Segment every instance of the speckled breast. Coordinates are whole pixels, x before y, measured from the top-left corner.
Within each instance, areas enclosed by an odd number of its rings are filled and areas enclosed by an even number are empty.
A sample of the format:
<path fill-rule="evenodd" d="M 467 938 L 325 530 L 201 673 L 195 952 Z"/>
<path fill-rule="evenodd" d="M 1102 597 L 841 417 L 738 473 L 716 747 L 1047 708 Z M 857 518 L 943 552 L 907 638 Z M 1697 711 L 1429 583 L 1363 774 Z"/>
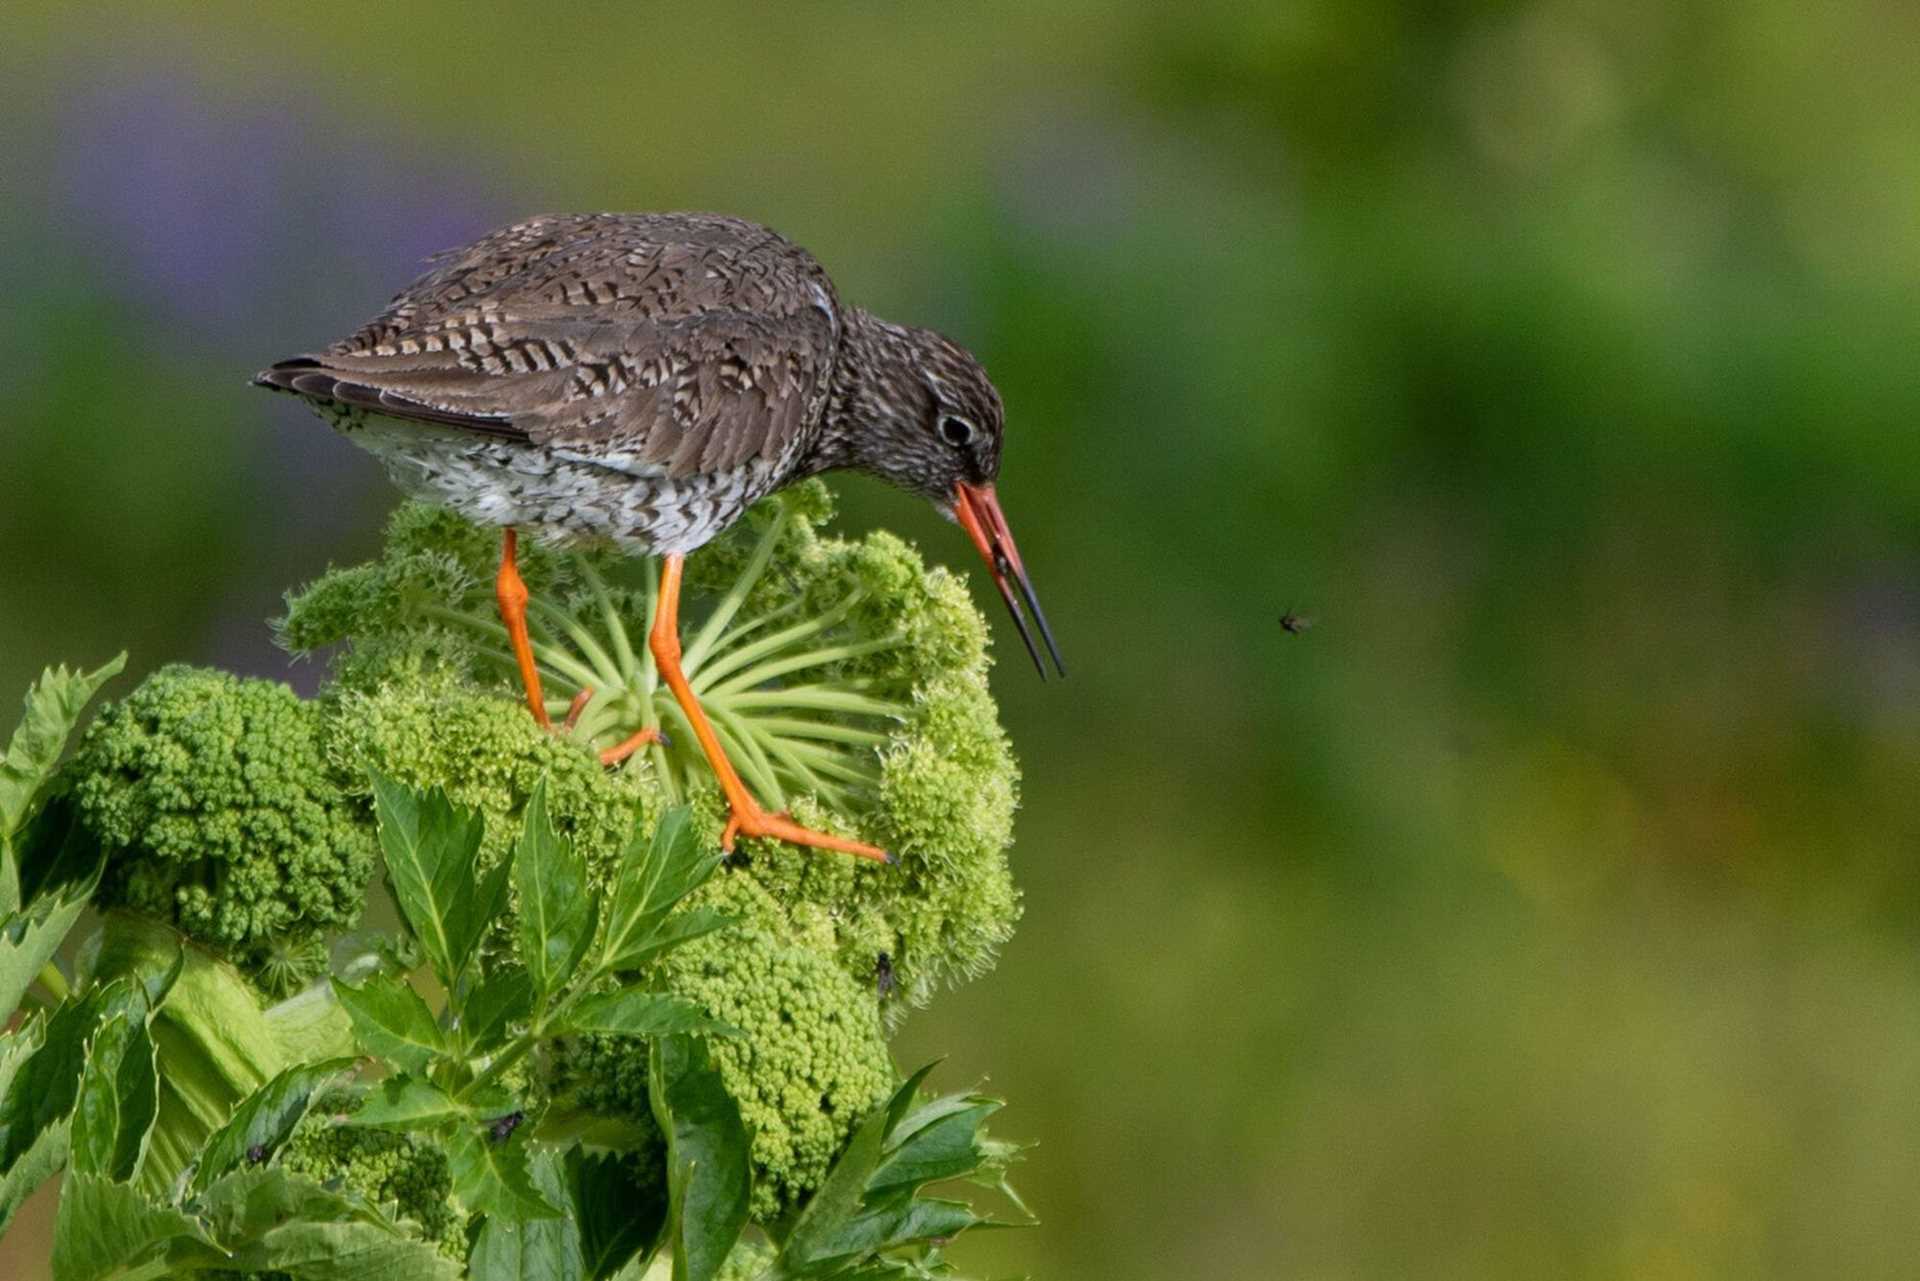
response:
<path fill-rule="evenodd" d="M 380 459 L 393 482 L 411 497 L 446 507 L 477 523 L 512 526 L 546 542 L 563 544 L 590 539 L 608 539 L 629 549 L 652 554 L 686 553 L 698 548 L 734 522 L 753 503 L 777 487 L 778 467 L 761 459 L 727 472 L 668 477 L 663 468 L 619 460 L 620 466 L 561 449 L 482 435 L 460 429 L 389 418 L 335 404 L 308 402 L 343 435 Z"/>

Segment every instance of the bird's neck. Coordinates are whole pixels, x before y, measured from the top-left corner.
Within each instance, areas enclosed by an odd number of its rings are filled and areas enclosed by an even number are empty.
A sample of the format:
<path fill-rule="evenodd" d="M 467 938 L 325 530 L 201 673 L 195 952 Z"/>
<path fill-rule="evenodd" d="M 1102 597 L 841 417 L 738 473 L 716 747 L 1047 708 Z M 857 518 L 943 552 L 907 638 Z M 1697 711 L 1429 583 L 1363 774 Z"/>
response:
<path fill-rule="evenodd" d="M 900 414 L 901 386 L 915 376 L 911 332 L 855 307 L 846 312 L 820 435 L 808 456 L 808 474 L 843 468 L 866 469 L 870 460 L 864 456 L 876 437 Z"/>

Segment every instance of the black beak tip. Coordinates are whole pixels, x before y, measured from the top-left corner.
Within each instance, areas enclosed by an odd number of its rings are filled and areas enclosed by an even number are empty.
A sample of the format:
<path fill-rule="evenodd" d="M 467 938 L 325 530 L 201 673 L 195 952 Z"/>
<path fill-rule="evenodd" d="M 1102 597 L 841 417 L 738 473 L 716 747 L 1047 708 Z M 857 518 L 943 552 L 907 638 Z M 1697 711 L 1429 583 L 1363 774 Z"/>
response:
<path fill-rule="evenodd" d="M 1019 574 L 1008 574 L 997 579 L 1016 629 L 1042 681 L 1050 679 L 1048 671 L 1028 621 L 1029 612 L 1061 679 L 1067 674 L 1056 642 L 1029 580 Z M 1020 586 L 1020 597 L 1016 596 L 1007 584 L 1009 577 Z M 1020 605 L 1024 597 L 1025 611 Z"/>

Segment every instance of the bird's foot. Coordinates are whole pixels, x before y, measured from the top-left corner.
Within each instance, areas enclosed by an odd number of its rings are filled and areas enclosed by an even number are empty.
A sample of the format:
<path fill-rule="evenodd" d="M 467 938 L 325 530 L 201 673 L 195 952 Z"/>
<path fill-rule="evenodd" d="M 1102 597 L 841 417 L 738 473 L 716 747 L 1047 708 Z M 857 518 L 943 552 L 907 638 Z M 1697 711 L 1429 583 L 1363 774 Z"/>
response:
<path fill-rule="evenodd" d="M 778 839 L 791 844 L 841 852 L 884 863 L 894 863 L 893 855 L 879 847 L 812 830 L 793 822 L 785 812 L 768 813 L 749 803 L 747 807 L 735 805 L 722 835 L 722 848 L 731 854 L 737 836 Z"/>
<path fill-rule="evenodd" d="M 670 741 L 664 732 L 656 727 L 643 727 L 618 744 L 599 753 L 600 762 L 606 766 L 618 764 L 644 746 L 656 742 L 670 746 Z"/>
<path fill-rule="evenodd" d="M 671 741 L 664 731 L 656 727 L 645 727 L 638 730 L 619 743 L 598 753 L 599 761 L 607 767 L 619 763 L 640 749 L 655 742 L 670 746 Z M 564 720 L 557 724 L 547 720 L 543 726 L 556 735 L 572 734 L 595 691 L 588 686 L 578 691 L 571 701 Z"/>

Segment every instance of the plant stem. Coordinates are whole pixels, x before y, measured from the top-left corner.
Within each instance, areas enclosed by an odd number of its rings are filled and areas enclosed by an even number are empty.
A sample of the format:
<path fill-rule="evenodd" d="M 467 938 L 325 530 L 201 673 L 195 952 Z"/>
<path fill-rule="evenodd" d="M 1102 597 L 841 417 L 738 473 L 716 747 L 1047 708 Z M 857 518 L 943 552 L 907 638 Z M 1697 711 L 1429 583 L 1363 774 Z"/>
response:
<path fill-rule="evenodd" d="M 901 717 L 908 709 L 902 704 L 849 692 L 841 685 L 807 685 L 763 690 L 749 690 L 715 697 L 707 706 L 720 705 L 736 711 L 764 707 L 786 707 L 836 711 L 887 717 Z"/>
<path fill-rule="evenodd" d="M 757 724 L 764 733 L 788 738 L 829 740 L 859 746 L 879 746 L 889 741 L 886 734 L 831 722 L 787 717 L 763 716 L 755 718 Z"/>
<path fill-rule="evenodd" d="M 542 600 L 535 599 L 529 602 L 530 607 L 551 625 L 560 628 L 572 641 L 598 678 L 594 683 L 602 688 L 624 684 L 624 679 L 617 663 L 598 642 L 588 630 L 568 614 Z"/>
<path fill-rule="evenodd" d="M 70 994 L 70 987 L 64 975 L 53 961 L 49 960 L 41 969 L 37 977 L 39 981 L 53 997 L 56 1003 L 66 1000 Z"/>
<path fill-rule="evenodd" d="M 752 688 L 795 672 L 893 648 L 901 642 L 899 637 L 887 637 L 870 641 L 824 648 L 761 663 L 712 688 L 709 692 L 722 695 Z"/>
<path fill-rule="evenodd" d="M 588 560 L 583 557 L 578 559 L 577 566 L 599 608 L 623 683 L 632 684 L 638 674 L 638 664 L 627 630 L 621 621 L 604 581 Z"/>
<path fill-rule="evenodd" d="M 700 673 L 695 685 L 696 689 L 708 687 L 738 669 L 780 649 L 827 629 L 843 618 L 858 597 L 854 597 L 828 613 L 806 620 L 714 658 Z M 744 634 L 749 628 L 742 628 L 735 636 Z"/>
<path fill-rule="evenodd" d="M 745 599 L 764 572 L 775 545 L 789 518 L 789 509 L 783 500 L 778 511 L 757 545 L 746 567 L 729 588 L 692 642 L 685 647 L 684 662 L 690 667 L 702 662 L 725 628 L 744 603 Z"/>

